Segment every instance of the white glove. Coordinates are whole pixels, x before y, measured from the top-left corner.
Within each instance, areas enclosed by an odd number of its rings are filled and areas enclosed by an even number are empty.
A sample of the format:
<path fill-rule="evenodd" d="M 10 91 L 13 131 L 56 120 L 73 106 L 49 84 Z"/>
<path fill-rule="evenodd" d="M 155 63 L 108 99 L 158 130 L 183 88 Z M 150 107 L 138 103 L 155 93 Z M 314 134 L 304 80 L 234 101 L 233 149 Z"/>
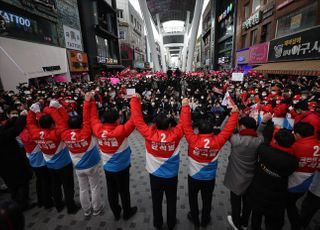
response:
<path fill-rule="evenodd" d="M 20 116 L 27 116 L 28 113 L 27 110 L 23 110 L 22 112 L 21 110 Z"/>
<path fill-rule="evenodd" d="M 40 107 L 38 102 L 33 104 L 32 104 L 30 108 L 30 110 L 34 112 L 35 113 L 41 112 L 40 111 Z"/>
<path fill-rule="evenodd" d="M 49 107 L 56 108 L 60 108 L 61 106 L 61 105 L 58 101 L 54 100 L 51 100 L 50 103 Z"/>

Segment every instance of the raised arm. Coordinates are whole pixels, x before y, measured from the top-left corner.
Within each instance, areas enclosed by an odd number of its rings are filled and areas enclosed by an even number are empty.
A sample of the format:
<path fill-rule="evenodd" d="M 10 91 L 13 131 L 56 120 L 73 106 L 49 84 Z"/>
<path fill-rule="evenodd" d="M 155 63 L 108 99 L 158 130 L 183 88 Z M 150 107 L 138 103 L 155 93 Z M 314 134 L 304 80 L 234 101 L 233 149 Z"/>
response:
<path fill-rule="evenodd" d="M 132 116 L 131 114 L 131 119 L 133 119 L 135 125 L 139 131 L 144 137 L 149 136 L 150 132 L 150 129 L 146 123 L 144 122 L 143 117 L 141 111 L 141 107 L 140 95 L 137 94 L 132 97 L 130 102 L 131 110 Z"/>
<path fill-rule="evenodd" d="M 230 138 L 233 133 L 238 121 L 239 115 L 238 107 L 234 106 L 231 111 L 231 114 L 229 119 L 222 131 L 216 136 L 215 135 L 215 140 L 217 144 L 217 145 L 222 146 L 224 145 L 226 141 Z"/>
<path fill-rule="evenodd" d="M 272 114 L 270 113 L 265 113 L 264 115 L 261 123 L 257 129 L 257 135 L 261 137 L 263 137 L 263 133 L 267 125 L 268 121 L 272 119 Z"/>
<path fill-rule="evenodd" d="M 92 98 L 90 102 L 87 103 L 91 104 L 87 107 L 90 107 L 90 121 L 91 127 L 95 135 L 98 136 L 99 130 L 100 130 L 104 127 L 99 119 L 97 110 L 96 105 L 96 103 Z"/>
<path fill-rule="evenodd" d="M 90 112 L 92 104 L 90 103 L 91 97 L 90 93 L 87 93 L 85 96 L 85 100 L 83 106 L 83 122 L 81 131 L 81 135 L 85 136 L 90 135 L 91 131 L 90 118 Z"/>
<path fill-rule="evenodd" d="M 39 133 L 40 129 L 38 126 L 36 119 L 36 113 L 38 113 L 40 112 L 40 108 L 38 103 L 34 103 L 30 108 L 30 109 L 27 116 L 27 128 L 30 134 L 32 139 L 37 139 L 38 136 L 36 135 Z"/>
<path fill-rule="evenodd" d="M 190 107 L 189 105 L 189 101 L 186 97 L 182 102 L 182 107 L 180 121 L 182 124 L 183 130 L 185 135 L 188 142 L 189 143 L 195 143 L 196 139 L 197 141 L 197 136 L 194 132 L 192 128 L 191 113 Z"/>

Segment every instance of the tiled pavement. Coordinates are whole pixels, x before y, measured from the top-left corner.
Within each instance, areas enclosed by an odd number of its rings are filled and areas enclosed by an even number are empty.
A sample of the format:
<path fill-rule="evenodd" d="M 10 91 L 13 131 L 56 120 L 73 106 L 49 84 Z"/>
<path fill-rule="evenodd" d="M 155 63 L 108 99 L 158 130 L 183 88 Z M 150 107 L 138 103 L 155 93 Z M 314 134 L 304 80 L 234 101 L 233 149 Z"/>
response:
<path fill-rule="evenodd" d="M 132 205 L 138 206 L 138 213 L 128 221 L 121 220 L 116 223 L 107 202 L 106 193 L 106 187 L 104 175 L 101 169 L 101 188 L 103 191 L 103 199 L 105 202 L 105 211 L 103 215 L 87 219 L 83 216 L 83 212 L 79 211 L 76 215 L 68 215 L 65 208 L 61 213 L 57 213 L 55 209 L 47 210 L 40 208 L 33 209 L 25 213 L 26 223 L 26 229 L 39 230 L 96 230 L 105 229 L 110 230 L 139 229 L 153 229 L 152 218 L 152 210 L 151 197 L 148 172 L 145 169 L 145 158 L 144 141 L 140 134 L 136 131 L 129 137 L 129 142 L 133 152 L 132 157 L 132 166 L 130 170 L 130 188 Z M 227 143 L 220 152 L 219 165 L 216 181 L 216 185 L 213 196 L 213 203 L 212 220 L 210 225 L 205 229 L 231 230 L 226 218 L 230 210 L 229 191 L 222 185 L 227 163 L 227 158 L 230 151 L 230 147 Z M 187 145 L 184 137 L 181 144 L 181 151 L 178 190 L 177 213 L 178 223 L 176 227 L 177 230 L 189 230 L 194 229 L 192 224 L 186 218 L 189 208 L 187 185 L 187 160 L 186 156 L 187 150 Z M 35 189 L 33 185 L 31 191 L 32 199 L 35 199 Z M 79 200 L 77 181 L 76 183 L 76 199 Z M 164 216 L 164 221 L 166 224 L 166 207 L 163 208 Z M 320 226 L 320 218 L 314 218 Z M 289 229 L 287 222 L 285 229 Z"/>

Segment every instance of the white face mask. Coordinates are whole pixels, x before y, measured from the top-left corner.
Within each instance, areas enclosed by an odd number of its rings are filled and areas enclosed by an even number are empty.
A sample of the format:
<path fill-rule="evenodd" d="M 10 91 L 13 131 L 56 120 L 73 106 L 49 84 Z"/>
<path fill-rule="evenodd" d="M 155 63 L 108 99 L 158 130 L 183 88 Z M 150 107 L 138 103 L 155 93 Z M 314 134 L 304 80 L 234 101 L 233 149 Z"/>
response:
<path fill-rule="evenodd" d="M 263 97 L 267 95 L 264 91 L 262 94 Z"/>
<path fill-rule="evenodd" d="M 12 114 L 11 113 L 10 118 L 14 118 L 20 116 L 17 114 Z"/>
<path fill-rule="evenodd" d="M 277 99 L 276 104 L 280 104 L 281 102 L 282 101 L 278 100 Z"/>
<path fill-rule="evenodd" d="M 298 102 L 298 100 L 293 100 L 293 104 L 297 104 Z"/>
<path fill-rule="evenodd" d="M 273 95 L 276 95 L 278 93 L 275 91 L 271 91 L 272 96 Z"/>

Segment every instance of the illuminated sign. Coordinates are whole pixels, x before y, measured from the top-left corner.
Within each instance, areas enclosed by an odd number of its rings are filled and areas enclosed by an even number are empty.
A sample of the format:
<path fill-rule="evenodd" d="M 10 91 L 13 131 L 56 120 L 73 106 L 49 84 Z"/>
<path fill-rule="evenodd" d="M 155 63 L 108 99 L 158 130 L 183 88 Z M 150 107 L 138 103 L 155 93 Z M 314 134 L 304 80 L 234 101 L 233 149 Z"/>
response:
<path fill-rule="evenodd" d="M 17 25 L 28 27 L 32 26 L 31 25 L 31 23 L 30 19 L 19 16 L 12 13 L 7 12 L 2 10 L 0 10 L 0 16 L 2 16 L 8 24 L 9 23 L 15 23 Z"/>
<path fill-rule="evenodd" d="M 233 4 L 231 2 L 230 4 L 225 10 L 218 18 L 218 22 L 220 22 L 224 19 L 232 12 L 233 8 Z"/>
<path fill-rule="evenodd" d="M 243 23 L 242 25 L 243 29 L 247 29 L 246 30 L 260 23 L 262 18 L 262 14 L 261 11 L 258 11 L 250 17 L 244 22 Z"/>

